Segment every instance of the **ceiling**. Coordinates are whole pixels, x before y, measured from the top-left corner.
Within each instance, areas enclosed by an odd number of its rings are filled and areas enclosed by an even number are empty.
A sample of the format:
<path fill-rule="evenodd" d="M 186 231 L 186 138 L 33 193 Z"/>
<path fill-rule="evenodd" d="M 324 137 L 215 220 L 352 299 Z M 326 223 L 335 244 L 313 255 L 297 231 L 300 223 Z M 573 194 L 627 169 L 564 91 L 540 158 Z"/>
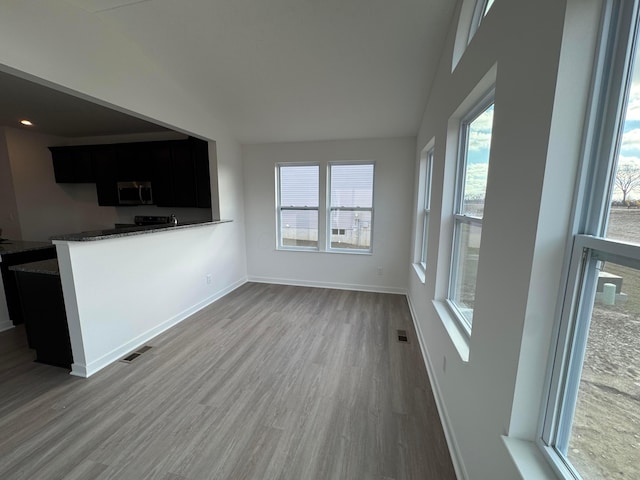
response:
<path fill-rule="evenodd" d="M 210 0 L 67 0 L 54 8 L 74 10 L 89 23 L 94 20 L 123 36 L 174 82 L 196 99 L 201 106 L 223 120 L 236 138 L 244 143 L 383 137 L 416 135 L 456 3 L 452 0 Z M 40 132 L 72 137 L 155 131 L 163 128 L 48 88 L 3 74 L 0 78 L 0 124 L 15 126 L 18 119 L 29 116 Z M 61 18 L 78 18 L 68 11 Z M 42 10 L 43 2 L 31 1 Z M 122 105 L 122 111 L 129 111 L 128 105 Z"/>
<path fill-rule="evenodd" d="M 143 133 L 165 131 L 165 128 L 97 104 L 0 71 L 0 126 L 27 129 L 31 131 L 63 137 L 78 137 Z M 26 127 L 19 124 L 24 119 L 32 121 L 34 126 Z"/>

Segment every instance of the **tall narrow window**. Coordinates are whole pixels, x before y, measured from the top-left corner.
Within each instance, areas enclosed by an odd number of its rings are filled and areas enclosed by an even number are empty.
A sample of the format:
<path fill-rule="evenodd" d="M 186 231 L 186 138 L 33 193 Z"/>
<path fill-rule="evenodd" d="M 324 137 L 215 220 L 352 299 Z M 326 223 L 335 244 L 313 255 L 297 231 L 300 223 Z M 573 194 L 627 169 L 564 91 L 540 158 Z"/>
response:
<path fill-rule="evenodd" d="M 333 164 L 329 166 L 329 222 L 330 227 L 329 238 L 330 249 L 368 252 L 371 251 L 371 243 L 373 212 L 374 163 L 344 164 Z"/>
<path fill-rule="evenodd" d="M 471 26 L 469 34 L 469 43 L 478 29 L 483 19 L 487 14 L 494 3 L 495 0 L 477 0 L 473 15 Z"/>
<path fill-rule="evenodd" d="M 477 272 L 479 257 L 487 180 L 493 118 L 493 94 L 491 94 L 461 122 L 460 143 L 457 170 L 453 244 L 448 302 L 463 325 L 466 331 L 470 333 L 473 317 Z"/>
<path fill-rule="evenodd" d="M 637 52 L 638 11 L 635 1 L 608 2 L 611 23 L 604 36 L 608 41 L 605 75 L 601 90 L 595 92 L 595 113 L 589 121 L 594 143 L 587 145 L 588 159 L 586 180 L 578 197 L 587 199 L 576 211 L 580 220 L 573 242 L 563 310 L 559 325 L 550 392 L 542 437 L 544 450 L 564 478 L 596 479 L 609 478 L 640 478 L 640 412 L 640 231 L 639 186 L 634 179 L 640 179 L 640 59 Z"/>
<path fill-rule="evenodd" d="M 318 249 L 318 218 L 319 196 L 319 165 L 278 165 L 277 171 L 278 177 L 278 225 L 279 235 L 278 246 L 285 248 Z"/>
<path fill-rule="evenodd" d="M 424 185 L 423 192 L 421 217 L 422 223 L 420 233 L 420 254 L 419 263 L 422 269 L 426 271 L 426 266 L 428 239 L 428 229 L 430 213 L 431 176 L 434 150 L 432 147 L 426 154 L 424 161 L 424 172 L 422 172 Z"/>

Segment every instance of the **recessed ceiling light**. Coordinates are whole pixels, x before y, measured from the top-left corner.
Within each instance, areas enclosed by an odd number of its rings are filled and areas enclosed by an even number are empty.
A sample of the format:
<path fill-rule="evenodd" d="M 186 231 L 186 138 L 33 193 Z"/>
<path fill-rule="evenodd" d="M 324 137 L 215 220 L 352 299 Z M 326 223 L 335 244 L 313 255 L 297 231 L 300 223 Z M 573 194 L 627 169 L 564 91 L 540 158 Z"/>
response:
<path fill-rule="evenodd" d="M 20 121 L 21 124 L 27 126 L 33 126 L 33 123 L 31 121 L 24 119 Z"/>

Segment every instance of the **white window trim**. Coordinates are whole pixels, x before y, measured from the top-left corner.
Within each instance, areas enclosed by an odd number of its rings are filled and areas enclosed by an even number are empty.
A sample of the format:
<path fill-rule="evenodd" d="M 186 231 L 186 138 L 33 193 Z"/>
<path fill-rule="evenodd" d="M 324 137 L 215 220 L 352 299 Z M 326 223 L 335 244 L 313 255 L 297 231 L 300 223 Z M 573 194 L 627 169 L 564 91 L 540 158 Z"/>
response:
<path fill-rule="evenodd" d="M 369 255 L 373 253 L 374 230 L 374 218 L 376 166 L 374 161 L 333 161 L 328 163 L 327 169 L 326 194 L 326 230 L 325 234 L 326 248 L 326 252 L 337 253 L 362 254 Z M 372 202 L 372 207 L 351 207 L 347 208 L 338 206 L 331 205 L 331 186 L 332 182 L 331 175 L 331 167 L 340 165 L 372 165 L 373 169 Z M 331 215 L 332 211 L 341 211 L 370 212 L 371 217 L 370 226 L 370 245 L 368 249 L 355 249 L 335 248 L 331 247 Z"/>
<path fill-rule="evenodd" d="M 282 240 L 282 212 L 289 210 L 314 210 L 318 212 L 318 234 L 320 232 L 320 198 L 318 198 L 318 207 L 281 206 L 281 178 L 280 171 L 281 167 L 312 166 L 317 166 L 319 175 L 319 184 L 321 183 L 320 172 L 320 164 L 316 162 L 298 162 L 294 163 L 277 163 L 275 172 L 276 178 L 276 249 L 290 251 L 320 251 L 320 235 L 318 235 L 318 247 L 306 246 L 297 246 L 283 245 Z M 319 196 L 321 191 L 319 187 Z"/>
<path fill-rule="evenodd" d="M 451 71 L 455 70 L 463 55 L 479 27 L 484 16 L 482 15 L 488 0 L 463 0 L 459 15 L 455 38 L 452 58 Z"/>
<path fill-rule="evenodd" d="M 430 202 L 432 178 L 432 168 L 434 153 L 434 147 L 431 147 L 426 154 L 425 177 L 424 176 L 425 188 L 424 196 L 422 200 L 422 232 L 420 253 L 419 264 L 426 273 L 427 265 L 428 236 L 430 213 Z"/>
<path fill-rule="evenodd" d="M 594 270 L 597 255 L 604 255 L 617 263 L 640 269 L 640 246 L 602 237 L 606 227 L 606 207 L 613 184 L 614 163 L 617 155 L 616 139 L 619 135 L 626 98 L 627 83 L 631 72 L 630 61 L 634 53 L 632 42 L 638 42 L 638 0 L 606 0 L 603 10 L 603 26 L 593 84 L 592 107 L 588 117 L 584 143 L 586 147 L 577 188 L 571 237 L 567 249 L 570 259 L 564 275 L 566 288 L 560 299 L 562 308 L 554 329 L 554 343 L 551 347 L 546 395 L 547 399 L 543 407 L 537 444 L 559 478 L 580 479 L 579 475 L 560 450 L 567 446 L 579 385 L 589 323 L 585 318 L 590 315 L 595 289 Z"/>
<path fill-rule="evenodd" d="M 430 212 L 433 161 L 435 148 L 432 140 L 423 150 L 420 156 L 418 190 L 416 201 L 415 233 L 414 256 L 413 266 L 416 273 L 421 282 L 425 283 L 426 279 L 429 223 L 431 211 Z"/>
<path fill-rule="evenodd" d="M 465 335 L 470 338 L 472 326 L 458 306 L 451 298 L 455 288 L 457 267 L 459 257 L 458 250 L 459 234 L 461 227 L 465 224 L 482 228 L 482 219 L 461 213 L 464 199 L 464 185 L 466 172 L 467 148 L 467 143 L 470 124 L 495 101 L 495 86 L 490 91 L 486 93 L 460 121 L 458 149 L 456 161 L 456 174 L 454 198 L 453 225 L 451 253 L 451 260 L 449 268 L 449 280 L 445 302 Z"/>
<path fill-rule="evenodd" d="M 484 17 L 485 17 L 489 10 L 485 11 L 490 0 L 477 0 L 474 9 L 468 36 L 467 44 L 469 44 L 480 26 Z"/>

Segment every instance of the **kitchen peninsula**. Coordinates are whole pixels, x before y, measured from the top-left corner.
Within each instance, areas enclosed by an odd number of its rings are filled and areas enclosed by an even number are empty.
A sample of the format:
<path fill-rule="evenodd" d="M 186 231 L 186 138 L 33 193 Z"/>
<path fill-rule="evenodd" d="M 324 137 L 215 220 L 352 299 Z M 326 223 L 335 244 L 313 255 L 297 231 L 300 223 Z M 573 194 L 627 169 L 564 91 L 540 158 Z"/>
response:
<path fill-rule="evenodd" d="M 72 375 L 87 377 L 105 367 L 225 294 L 216 289 L 217 279 L 212 275 L 213 263 L 225 246 L 223 242 L 224 235 L 221 231 L 230 220 L 190 222 L 174 226 L 170 224 L 84 232 L 51 237 L 58 253 L 58 263 L 73 355 Z"/>

